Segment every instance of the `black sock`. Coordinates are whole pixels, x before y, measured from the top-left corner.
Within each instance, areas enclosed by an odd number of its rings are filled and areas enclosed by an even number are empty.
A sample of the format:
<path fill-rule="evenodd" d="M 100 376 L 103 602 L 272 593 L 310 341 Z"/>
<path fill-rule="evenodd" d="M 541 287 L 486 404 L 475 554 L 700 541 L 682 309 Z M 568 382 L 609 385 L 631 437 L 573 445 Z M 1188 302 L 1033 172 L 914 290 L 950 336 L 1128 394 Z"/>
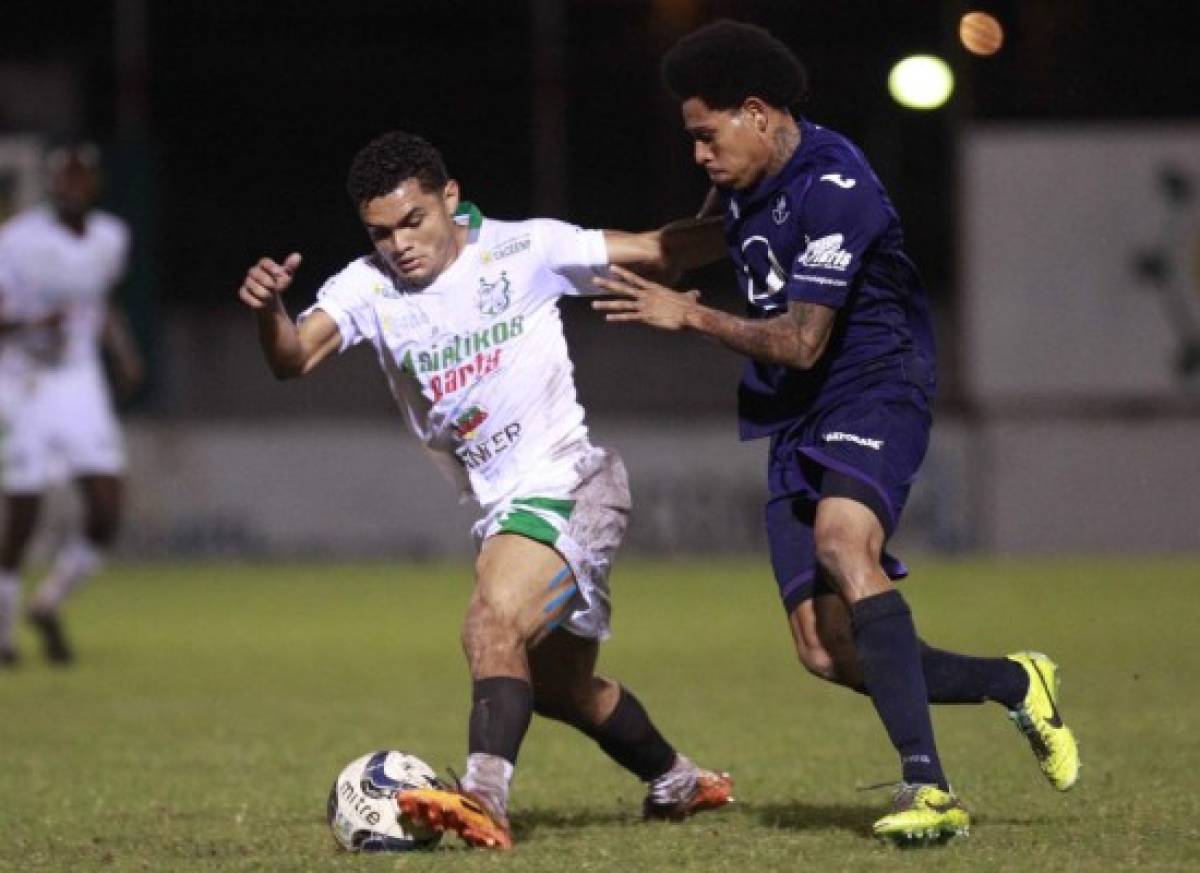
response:
<path fill-rule="evenodd" d="M 473 683 L 472 696 L 473 703 L 469 721 L 469 754 L 482 753 L 500 756 L 515 765 L 519 749 L 531 720 L 533 709 L 533 696 L 529 681 L 512 677 L 499 676 L 477 680 Z"/>
<path fill-rule="evenodd" d="M 990 700 L 998 702 L 1010 709 L 1014 709 L 1022 703 L 1028 689 L 1028 676 L 1020 665 L 1006 658 L 987 658 L 973 657 L 937 649 L 919 640 L 922 666 L 930 702 L 939 704 L 980 703 Z"/>
<path fill-rule="evenodd" d="M 634 694 L 621 686 L 617 704 L 610 716 L 600 725 L 587 725 L 573 721 L 569 722 L 597 742 L 601 749 L 615 761 L 643 781 L 649 782 L 663 775 L 675 764 L 676 752 L 655 727 L 646 711 Z"/>
<path fill-rule="evenodd" d="M 901 757 L 902 777 L 906 782 L 935 784 L 944 789 L 948 787 L 936 749 L 928 705 L 928 698 L 915 629 L 910 611 L 899 591 L 892 590 L 860 600 L 851 607 L 851 617 L 860 667 L 868 693 L 891 740 Z"/>

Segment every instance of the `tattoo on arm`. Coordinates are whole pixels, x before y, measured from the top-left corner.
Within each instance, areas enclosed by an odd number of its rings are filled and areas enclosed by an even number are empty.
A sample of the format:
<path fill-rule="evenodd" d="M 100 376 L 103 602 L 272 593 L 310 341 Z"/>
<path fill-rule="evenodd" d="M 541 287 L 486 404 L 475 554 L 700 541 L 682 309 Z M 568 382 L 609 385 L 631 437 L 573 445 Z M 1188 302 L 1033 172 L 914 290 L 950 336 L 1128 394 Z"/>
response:
<path fill-rule="evenodd" d="M 820 359 L 831 333 L 836 312 L 832 308 L 805 302 L 791 301 L 786 314 L 770 319 L 745 319 L 714 310 L 706 310 L 703 317 L 696 326 L 699 331 L 712 337 L 727 347 L 762 362 L 779 364 L 798 369 L 810 368 Z"/>

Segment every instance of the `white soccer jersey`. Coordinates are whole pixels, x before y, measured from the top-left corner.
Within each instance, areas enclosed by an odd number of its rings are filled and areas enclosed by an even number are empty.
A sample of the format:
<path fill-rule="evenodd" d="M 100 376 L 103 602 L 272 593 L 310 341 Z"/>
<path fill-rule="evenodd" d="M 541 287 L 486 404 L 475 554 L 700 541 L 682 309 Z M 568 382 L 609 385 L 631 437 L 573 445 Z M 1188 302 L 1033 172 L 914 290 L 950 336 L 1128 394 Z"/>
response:
<path fill-rule="evenodd" d="M 58 221 L 50 207 L 42 205 L 18 214 L 0 228 L 0 316 L 5 320 L 39 320 L 59 311 L 64 315 L 62 327 L 64 341 L 61 348 L 47 351 L 45 339 L 34 330 L 4 346 L 6 370 L 96 364 L 99 359 L 99 341 L 104 321 L 108 295 L 125 273 L 130 234 L 125 223 L 115 216 L 97 210 L 89 213 L 83 235 L 78 235 Z"/>
<path fill-rule="evenodd" d="M 117 475 L 124 469 L 124 448 L 100 364 L 99 344 L 109 293 L 124 273 L 129 236 L 125 223 L 111 214 L 90 212 L 83 235 L 77 234 L 59 222 L 49 207 L 38 207 L 19 214 L 0 228 L 0 320 L 16 322 L 40 321 L 61 313 L 61 326 L 20 329 L 5 335 L 0 345 L 0 479 L 5 493 L 40 493 L 52 482 L 71 475 Z"/>
<path fill-rule="evenodd" d="M 356 260 L 326 282 L 306 315 L 320 307 L 338 324 L 344 350 L 361 342 L 371 342 L 409 427 L 461 489 L 486 508 L 514 495 L 565 497 L 578 482 L 577 463 L 589 447 L 583 411 L 576 398 L 573 373 L 556 301 L 560 296 L 590 293 L 593 271 L 608 264 L 603 234 L 545 218 L 513 223 L 483 219 L 471 228 L 467 246 L 440 277 L 424 289 L 407 289 L 375 255 Z"/>

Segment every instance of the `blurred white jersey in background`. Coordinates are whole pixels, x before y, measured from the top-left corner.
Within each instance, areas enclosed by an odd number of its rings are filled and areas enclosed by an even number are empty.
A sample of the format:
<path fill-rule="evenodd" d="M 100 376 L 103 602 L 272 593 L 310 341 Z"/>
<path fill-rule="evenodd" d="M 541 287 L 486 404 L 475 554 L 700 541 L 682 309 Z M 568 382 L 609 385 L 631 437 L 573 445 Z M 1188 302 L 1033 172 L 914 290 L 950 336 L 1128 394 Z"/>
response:
<path fill-rule="evenodd" d="M 100 344 L 110 293 L 125 273 L 130 234 L 123 220 L 101 211 L 90 211 L 82 235 L 61 223 L 49 206 L 38 206 L 18 214 L 0 228 L 0 321 L 35 325 L 6 331 L 0 341 L 0 415 L 5 431 L 0 447 L 4 490 L 9 493 L 38 492 L 62 477 L 92 474 L 113 475 L 124 470 L 124 452 L 101 363 Z"/>

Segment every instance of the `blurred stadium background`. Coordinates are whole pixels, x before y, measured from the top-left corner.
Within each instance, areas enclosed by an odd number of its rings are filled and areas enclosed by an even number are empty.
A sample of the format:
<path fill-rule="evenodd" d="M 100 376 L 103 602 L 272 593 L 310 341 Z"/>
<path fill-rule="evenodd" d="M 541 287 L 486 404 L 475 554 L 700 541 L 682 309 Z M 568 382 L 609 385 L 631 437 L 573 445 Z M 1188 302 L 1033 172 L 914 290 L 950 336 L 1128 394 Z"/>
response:
<path fill-rule="evenodd" d="M 657 82 L 657 57 L 680 34 L 719 15 L 760 22 L 794 46 L 811 70 L 810 117 L 860 141 L 896 202 L 933 296 L 941 344 L 941 393 L 936 439 L 901 534 L 911 549 L 996 553 L 1185 552 L 1199 550 L 1196 447 L 1200 445 L 1200 73 L 1190 54 L 1196 31 L 1188 2 L 721 2 L 717 0 L 533 0 L 482 5 L 466 0 L 301 2 L 8 0 L 0 59 L 0 216 L 38 197 L 40 148 L 59 135 L 87 133 L 105 147 L 108 207 L 133 222 L 137 255 L 123 296 L 152 367 L 152 381 L 125 411 L 133 468 L 125 556 L 467 556 L 467 509 L 460 508 L 403 434 L 371 354 L 361 350 L 305 384 L 274 384 L 233 295 L 245 267 L 259 255 L 301 250 L 307 259 L 291 302 L 305 305 L 320 281 L 366 246 L 341 187 L 350 155 L 371 136 L 396 126 L 422 132 L 442 148 L 468 196 L 496 217 L 557 216 L 592 226 L 644 228 L 694 211 L 705 190 L 672 106 Z M 565 305 L 582 394 L 597 441 L 619 447 L 631 465 L 637 506 L 630 547 L 654 555 L 753 551 L 759 544 L 760 447 L 736 444 L 732 407 L 738 360 L 695 339 L 606 327 L 583 304 Z M 939 54 L 952 66 L 956 90 L 943 108 L 903 109 L 887 94 L 888 69 L 909 53 Z M 992 11 L 1005 29 L 999 53 L 974 56 L 959 43 L 958 20 L 968 8 Z M 688 278 L 716 303 L 738 306 L 727 265 Z"/>
<path fill-rule="evenodd" d="M 1197 697 L 1180 689 L 1196 671 L 1195 624 L 1200 577 L 1200 82 L 1193 2 L 769 0 L 5 0 L 0 27 L 0 219 L 40 196 L 40 154 L 57 137 L 85 134 L 104 148 L 107 207 L 133 223 L 134 267 L 122 295 L 151 368 L 150 384 L 123 409 L 131 461 L 129 514 L 118 561 L 68 613 L 82 655 L 78 669 L 52 673 L 35 659 L 0 682 L 0 869 L 306 870 L 365 860 L 336 857 L 320 815 L 329 778 L 368 747 L 408 747 L 440 768 L 462 754 L 465 680 L 454 629 L 468 594 L 471 508 L 460 506 L 403 430 L 370 352 L 358 351 L 299 384 L 271 380 L 234 290 L 260 254 L 305 253 L 292 307 L 368 244 L 342 189 L 349 157 L 372 136 L 397 126 L 424 133 L 442 149 L 469 197 L 495 217 L 555 216 L 592 226 L 646 228 L 695 211 L 705 187 L 657 72 L 660 53 L 684 32 L 722 15 L 763 24 L 796 48 L 811 70 L 810 117 L 858 140 L 891 192 L 932 295 L 941 348 L 941 388 L 934 442 L 902 527 L 900 553 L 917 561 L 919 583 L 905 589 L 929 638 L 976 652 L 1042 644 L 1070 669 L 1066 710 L 1084 741 L 1085 785 L 1065 798 L 1046 790 L 998 710 L 951 707 L 935 714 L 958 786 L 981 813 L 968 847 L 938 856 L 939 869 L 1197 869 Z M 666 732 L 739 777 L 739 805 L 724 818 L 687 825 L 679 841 L 634 826 L 640 788 L 570 733 L 539 721 L 522 756 L 519 869 L 662 869 L 882 869 L 924 860 L 881 853 L 865 837 L 880 799 L 854 790 L 893 766 L 868 702 L 803 677 L 780 620 L 761 542 L 762 446 L 737 444 L 733 408 L 739 359 L 694 338 L 606 326 L 582 302 L 563 303 L 594 440 L 619 449 L 631 468 L 636 510 L 616 584 L 617 636 L 603 662 L 646 695 Z M 939 109 L 904 109 L 887 91 L 892 65 L 911 54 L 939 54 L 952 67 L 955 91 Z M 1005 29 L 999 52 L 976 56 L 960 43 L 959 19 L 970 8 L 991 11 Z M 728 265 L 687 277 L 718 305 L 739 306 Z M 74 501 L 59 493 L 44 549 L 73 521 Z M 456 852 L 425 860 L 494 871 L 494 859 Z"/>

